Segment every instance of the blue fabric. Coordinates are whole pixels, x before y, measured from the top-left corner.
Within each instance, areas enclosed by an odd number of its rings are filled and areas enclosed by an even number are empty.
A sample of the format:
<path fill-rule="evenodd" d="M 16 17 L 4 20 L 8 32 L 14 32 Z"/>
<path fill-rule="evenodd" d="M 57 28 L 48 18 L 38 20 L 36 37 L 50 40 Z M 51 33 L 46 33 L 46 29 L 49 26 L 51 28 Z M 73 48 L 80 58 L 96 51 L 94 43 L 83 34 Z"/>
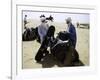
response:
<path fill-rule="evenodd" d="M 38 27 L 38 32 L 40 37 L 41 45 L 43 41 L 45 36 L 46 36 L 49 26 L 45 23 L 41 23 Z"/>
<path fill-rule="evenodd" d="M 68 32 L 69 36 L 70 40 L 71 40 L 73 45 L 74 45 L 75 48 L 77 39 L 76 33 L 76 30 L 73 24 L 71 24 L 69 28 L 69 34 Z"/>

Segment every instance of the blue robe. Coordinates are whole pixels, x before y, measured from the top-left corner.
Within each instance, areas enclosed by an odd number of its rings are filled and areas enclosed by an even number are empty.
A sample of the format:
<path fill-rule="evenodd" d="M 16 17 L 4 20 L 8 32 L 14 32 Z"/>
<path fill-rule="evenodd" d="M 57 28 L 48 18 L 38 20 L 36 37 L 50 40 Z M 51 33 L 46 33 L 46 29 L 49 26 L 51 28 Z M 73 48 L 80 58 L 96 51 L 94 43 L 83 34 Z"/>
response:
<path fill-rule="evenodd" d="M 40 37 L 41 45 L 43 41 L 45 36 L 46 36 L 47 32 L 49 27 L 48 24 L 44 23 L 41 23 L 38 27 L 38 32 Z"/>
<path fill-rule="evenodd" d="M 69 34 L 68 32 L 70 40 L 72 41 L 72 44 L 75 48 L 77 39 L 76 33 L 76 30 L 73 24 L 70 24 L 69 29 Z"/>

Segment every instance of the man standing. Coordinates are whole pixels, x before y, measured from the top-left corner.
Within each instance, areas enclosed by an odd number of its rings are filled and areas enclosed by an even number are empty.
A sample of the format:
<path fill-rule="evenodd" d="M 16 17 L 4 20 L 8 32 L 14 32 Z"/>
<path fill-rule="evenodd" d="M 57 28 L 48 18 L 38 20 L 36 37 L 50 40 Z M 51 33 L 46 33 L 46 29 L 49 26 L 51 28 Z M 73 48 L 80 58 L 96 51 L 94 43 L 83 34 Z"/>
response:
<path fill-rule="evenodd" d="M 24 28 L 26 28 L 27 20 L 27 15 L 25 15 L 24 20 Z"/>
<path fill-rule="evenodd" d="M 66 24 L 68 25 L 67 30 L 67 32 L 71 41 L 72 41 L 72 45 L 73 45 L 75 49 L 76 46 L 76 42 L 77 38 L 76 34 L 76 30 L 73 24 L 72 25 L 72 21 L 71 17 L 68 17 L 66 20 Z"/>
<path fill-rule="evenodd" d="M 49 27 L 47 23 L 46 19 L 44 15 L 41 15 L 40 18 L 41 23 L 38 27 L 38 33 L 40 37 L 40 39 L 41 45 L 46 35 L 49 28 Z"/>
<path fill-rule="evenodd" d="M 46 39 L 46 37 L 49 27 L 47 23 L 46 19 L 44 15 L 41 15 L 40 18 L 41 23 L 38 27 L 38 32 L 40 39 L 41 46 L 40 47 L 35 57 L 35 60 L 38 62 L 43 61 L 43 57 L 50 52 L 47 51 L 48 43 Z"/>

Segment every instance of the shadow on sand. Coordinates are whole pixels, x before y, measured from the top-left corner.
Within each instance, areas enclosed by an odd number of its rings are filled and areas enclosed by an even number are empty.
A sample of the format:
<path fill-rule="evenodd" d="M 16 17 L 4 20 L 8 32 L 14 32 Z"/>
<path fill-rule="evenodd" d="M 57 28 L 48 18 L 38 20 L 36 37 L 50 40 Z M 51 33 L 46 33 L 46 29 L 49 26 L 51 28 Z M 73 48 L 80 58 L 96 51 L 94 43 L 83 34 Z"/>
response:
<path fill-rule="evenodd" d="M 69 66 L 65 66 L 58 61 L 52 56 L 54 55 L 49 54 L 43 58 L 44 60 L 39 64 L 42 64 L 42 68 L 50 68 L 55 66 L 56 65 L 59 67 L 70 67 Z M 70 66 L 71 67 L 84 66 L 85 66 L 82 61 L 79 60 L 78 62 L 74 62 L 74 65 L 72 66 Z"/>

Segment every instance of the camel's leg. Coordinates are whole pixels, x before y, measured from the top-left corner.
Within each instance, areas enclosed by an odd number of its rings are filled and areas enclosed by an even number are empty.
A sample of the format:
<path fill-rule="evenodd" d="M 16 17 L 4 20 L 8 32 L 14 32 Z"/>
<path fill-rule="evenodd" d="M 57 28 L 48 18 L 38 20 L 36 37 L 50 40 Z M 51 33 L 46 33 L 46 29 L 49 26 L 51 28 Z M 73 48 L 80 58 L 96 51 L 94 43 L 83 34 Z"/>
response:
<path fill-rule="evenodd" d="M 74 51 L 75 50 L 71 47 L 70 47 L 65 56 L 64 62 L 64 66 L 72 66 L 72 54 Z"/>

